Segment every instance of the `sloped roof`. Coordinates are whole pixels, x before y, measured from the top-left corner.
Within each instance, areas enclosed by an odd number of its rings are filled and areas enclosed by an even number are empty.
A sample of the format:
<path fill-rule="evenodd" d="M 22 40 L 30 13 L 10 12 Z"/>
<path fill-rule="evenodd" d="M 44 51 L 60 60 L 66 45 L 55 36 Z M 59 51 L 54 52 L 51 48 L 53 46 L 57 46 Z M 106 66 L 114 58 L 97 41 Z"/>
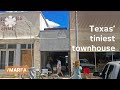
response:
<path fill-rule="evenodd" d="M 115 25 L 116 29 L 119 28 L 120 28 L 120 11 L 78 11 L 78 24 L 79 28 L 82 28 L 80 29 L 84 28 L 85 31 L 85 28 L 89 28 L 89 25 L 94 25 L 99 27 L 100 26 L 104 26 L 109 27 Z"/>
<path fill-rule="evenodd" d="M 30 12 L 13 12 L 9 13 L 11 12 L 6 12 L 2 14 L 0 14 L 0 20 L 1 18 L 0 25 L 0 39 L 18 39 L 22 38 L 20 39 L 30 38 L 30 30 L 31 32 L 31 37 L 35 37 L 38 36 L 39 32 L 40 31 L 38 27 L 39 23 L 40 10 L 39 12 L 37 11 L 32 12 L 28 11 Z M 4 23 L 5 25 L 5 20 L 3 19 L 8 18 L 11 16 L 12 16 L 16 18 L 21 17 L 22 18 L 17 20 L 17 18 L 15 22 L 16 23 L 14 28 L 10 28 L 6 25 L 5 27 Z"/>
<path fill-rule="evenodd" d="M 48 28 L 49 26 L 49 25 L 44 16 L 41 11 L 41 14 L 47 26 Z"/>

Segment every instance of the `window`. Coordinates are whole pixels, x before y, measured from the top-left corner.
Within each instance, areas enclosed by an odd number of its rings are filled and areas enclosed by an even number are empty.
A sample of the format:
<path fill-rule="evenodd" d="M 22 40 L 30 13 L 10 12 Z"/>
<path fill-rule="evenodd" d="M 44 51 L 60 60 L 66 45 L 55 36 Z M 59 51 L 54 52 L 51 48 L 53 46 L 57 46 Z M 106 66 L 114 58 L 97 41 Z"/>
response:
<path fill-rule="evenodd" d="M 28 49 L 31 49 L 31 44 L 28 44 Z M 32 50 L 34 48 L 34 44 L 32 44 Z"/>
<path fill-rule="evenodd" d="M 114 66 L 112 65 L 110 65 L 108 70 L 106 79 L 110 79 Z"/>
<path fill-rule="evenodd" d="M 120 79 L 120 68 L 118 74 L 117 79 Z"/>
<path fill-rule="evenodd" d="M 103 70 L 102 73 L 101 77 L 104 79 L 105 79 L 105 75 L 107 74 L 105 74 L 109 65 L 108 63 Z"/>
<path fill-rule="evenodd" d="M 14 51 L 9 51 L 9 60 L 8 64 L 9 66 L 13 66 L 14 60 Z"/>
<path fill-rule="evenodd" d="M 8 49 L 16 49 L 16 44 L 8 44 Z"/>
<path fill-rule="evenodd" d="M 21 49 L 26 49 L 26 44 L 21 44 Z"/>
<path fill-rule="evenodd" d="M 6 44 L 0 44 L 0 49 L 6 49 Z"/>
<path fill-rule="evenodd" d="M 80 63 L 89 63 L 87 59 L 80 59 Z"/>
<path fill-rule="evenodd" d="M 0 56 L 1 54 L 0 62 L 0 69 L 5 69 L 5 65 L 6 55 L 6 51 L 1 51 L 1 52 Z"/>

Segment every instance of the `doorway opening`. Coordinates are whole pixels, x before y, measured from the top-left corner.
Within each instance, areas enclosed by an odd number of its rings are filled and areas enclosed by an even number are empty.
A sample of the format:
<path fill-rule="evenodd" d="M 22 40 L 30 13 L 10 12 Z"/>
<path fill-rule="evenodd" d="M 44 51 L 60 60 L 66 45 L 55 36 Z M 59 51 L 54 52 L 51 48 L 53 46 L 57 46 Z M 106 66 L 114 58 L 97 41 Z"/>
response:
<path fill-rule="evenodd" d="M 70 64 L 69 53 L 68 51 L 62 52 L 57 51 L 51 52 L 53 51 L 49 52 L 46 51 L 42 52 L 41 53 L 41 68 L 46 68 L 47 63 L 51 58 L 53 62 L 52 65 L 53 63 L 52 68 L 55 69 L 57 65 L 57 60 L 58 58 L 61 62 L 61 67 L 62 65 L 61 71 L 62 69 L 63 74 L 69 74 L 69 69 L 68 68 Z"/>

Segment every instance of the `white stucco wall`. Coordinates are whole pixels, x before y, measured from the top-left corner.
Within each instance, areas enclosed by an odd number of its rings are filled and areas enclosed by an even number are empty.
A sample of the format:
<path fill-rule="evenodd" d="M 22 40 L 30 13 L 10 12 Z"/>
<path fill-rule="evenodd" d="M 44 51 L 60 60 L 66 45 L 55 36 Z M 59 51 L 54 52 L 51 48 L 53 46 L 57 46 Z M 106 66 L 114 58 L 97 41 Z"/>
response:
<path fill-rule="evenodd" d="M 47 23 L 46 24 L 45 19 L 42 14 L 41 12 L 40 14 L 40 31 L 44 31 L 44 28 L 48 28 Z"/>

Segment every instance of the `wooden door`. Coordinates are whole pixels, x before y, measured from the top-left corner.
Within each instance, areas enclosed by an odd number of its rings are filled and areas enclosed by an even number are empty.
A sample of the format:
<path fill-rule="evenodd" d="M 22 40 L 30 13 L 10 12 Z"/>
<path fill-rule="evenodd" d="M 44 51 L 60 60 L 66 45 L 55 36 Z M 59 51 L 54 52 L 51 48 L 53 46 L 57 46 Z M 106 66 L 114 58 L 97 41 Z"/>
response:
<path fill-rule="evenodd" d="M 21 50 L 21 64 L 23 65 L 27 65 L 29 67 L 33 66 L 32 65 L 31 52 L 31 50 Z"/>

